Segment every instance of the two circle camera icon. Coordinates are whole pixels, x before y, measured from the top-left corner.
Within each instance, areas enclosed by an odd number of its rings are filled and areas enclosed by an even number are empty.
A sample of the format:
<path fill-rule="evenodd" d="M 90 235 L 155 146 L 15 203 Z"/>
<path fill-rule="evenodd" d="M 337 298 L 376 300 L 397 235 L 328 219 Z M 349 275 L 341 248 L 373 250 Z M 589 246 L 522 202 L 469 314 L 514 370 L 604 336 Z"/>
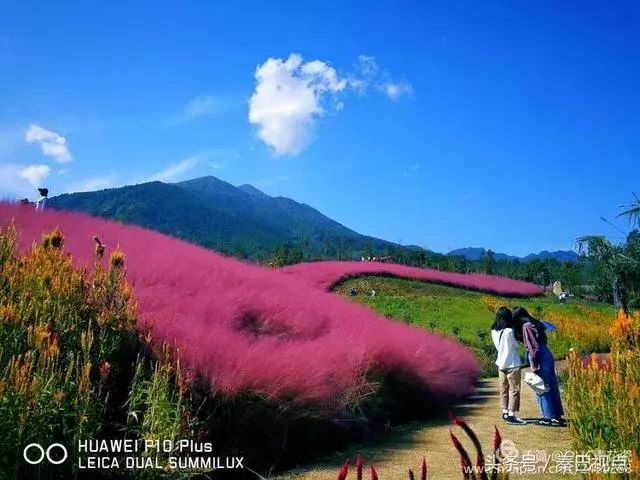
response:
<path fill-rule="evenodd" d="M 59 443 L 53 443 L 45 450 L 39 443 L 31 443 L 24 448 L 23 453 L 23 457 L 26 462 L 32 465 L 40 464 L 44 460 L 45 456 L 49 463 L 56 465 L 63 463 L 68 458 L 68 453 L 66 447 Z M 57 458 L 52 457 L 51 453 L 55 449 L 59 450 L 62 454 L 61 458 L 55 459 Z M 34 455 L 31 451 L 36 450 L 38 453 Z"/>

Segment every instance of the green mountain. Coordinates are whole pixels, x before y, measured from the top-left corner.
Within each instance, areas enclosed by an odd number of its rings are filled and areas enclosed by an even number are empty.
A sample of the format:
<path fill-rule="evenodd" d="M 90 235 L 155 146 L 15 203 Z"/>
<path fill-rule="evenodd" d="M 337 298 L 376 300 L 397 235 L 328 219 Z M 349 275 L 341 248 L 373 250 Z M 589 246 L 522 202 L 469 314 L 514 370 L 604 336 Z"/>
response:
<path fill-rule="evenodd" d="M 90 214 L 150 228 L 224 252 L 251 258 L 264 257 L 276 248 L 300 249 L 308 258 L 355 258 L 366 253 L 376 255 L 405 248 L 393 243 L 360 234 L 327 217 L 312 207 L 284 197 L 272 197 L 249 185 L 237 187 L 212 176 L 208 176 L 174 184 L 153 182 L 92 192 L 65 194 L 50 199 L 49 205 L 58 209 L 82 211 Z M 405 247 L 410 251 L 415 251 L 415 247 Z"/>

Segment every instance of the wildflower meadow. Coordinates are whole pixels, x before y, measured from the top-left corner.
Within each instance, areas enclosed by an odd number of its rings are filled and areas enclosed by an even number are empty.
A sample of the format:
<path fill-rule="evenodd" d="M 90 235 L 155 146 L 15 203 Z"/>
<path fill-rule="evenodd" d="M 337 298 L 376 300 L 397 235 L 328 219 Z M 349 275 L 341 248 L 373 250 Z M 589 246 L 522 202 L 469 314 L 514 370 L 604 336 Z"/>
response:
<path fill-rule="evenodd" d="M 567 391 L 567 398 L 571 419 L 571 431 L 577 450 L 590 451 L 609 451 L 628 452 L 631 457 L 631 469 L 637 476 L 640 471 L 640 314 L 634 313 L 630 314 L 620 311 L 610 329 L 611 347 L 611 354 L 602 358 L 596 355 L 583 356 L 573 351 L 569 357 L 569 377 Z"/>

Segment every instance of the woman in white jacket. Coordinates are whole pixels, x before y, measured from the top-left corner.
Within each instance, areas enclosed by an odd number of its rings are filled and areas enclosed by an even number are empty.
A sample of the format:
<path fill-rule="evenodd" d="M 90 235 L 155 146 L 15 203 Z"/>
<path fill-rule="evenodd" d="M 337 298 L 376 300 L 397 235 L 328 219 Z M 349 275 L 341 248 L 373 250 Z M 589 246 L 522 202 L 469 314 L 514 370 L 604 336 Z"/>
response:
<path fill-rule="evenodd" d="M 520 425 L 527 423 L 518 417 L 518 411 L 520 407 L 521 361 L 518 352 L 518 343 L 515 337 L 512 313 L 507 307 L 500 307 L 496 313 L 496 317 L 492 327 L 491 336 L 497 351 L 497 358 L 495 362 L 499 372 L 499 387 L 502 413 L 502 417 L 507 424 Z"/>

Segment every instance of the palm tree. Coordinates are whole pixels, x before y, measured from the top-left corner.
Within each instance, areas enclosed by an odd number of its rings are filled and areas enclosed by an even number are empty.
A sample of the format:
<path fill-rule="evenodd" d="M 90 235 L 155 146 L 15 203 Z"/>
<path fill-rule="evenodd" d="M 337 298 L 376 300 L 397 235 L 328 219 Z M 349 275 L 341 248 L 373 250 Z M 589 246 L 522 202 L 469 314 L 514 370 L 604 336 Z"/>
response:
<path fill-rule="evenodd" d="M 616 216 L 619 217 L 624 216 L 629 217 L 630 222 L 634 225 L 640 225 L 640 198 L 633 192 L 634 200 L 631 204 L 620 207 L 626 209 Z"/>
<path fill-rule="evenodd" d="M 625 243 L 614 244 L 602 236 L 585 236 L 577 240 L 581 253 L 586 253 L 586 256 L 592 260 L 594 264 L 600 267 L 611 283 L 614 307 L 618 309 L 622 308 L 626 312 L 628 308 L 628 296 L 632 278 L 637 274 L 640 267 L 640 238 L 637 230 L 632 230 L 627 236 Z M 628 216 L 632 226 L 636 225 L 640 226 L 640 197 L 634 193 L 634 200 L 631 204 L 622 206 L 623 210 L 617 217 Z M 602 218 L 606 223 L 613 224 Z"/>

